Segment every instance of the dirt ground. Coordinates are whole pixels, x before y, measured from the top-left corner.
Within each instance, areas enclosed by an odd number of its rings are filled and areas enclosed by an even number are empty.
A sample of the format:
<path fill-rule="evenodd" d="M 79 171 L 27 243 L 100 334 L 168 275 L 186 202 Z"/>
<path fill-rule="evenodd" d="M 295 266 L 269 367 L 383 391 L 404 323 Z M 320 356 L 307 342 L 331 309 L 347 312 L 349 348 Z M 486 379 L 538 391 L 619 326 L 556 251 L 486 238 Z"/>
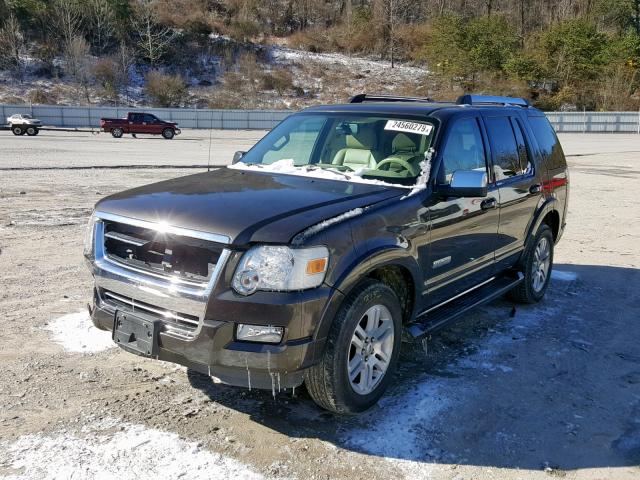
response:
<path fill-rule="evenodd" d="M 206 164 L 209 156 L 209 132 L 187 131 L 174 141 L 124 138 L 118 141 L 106 135 L 45 133 L 33 138 L 0 134 L 0 478 L 158 478 L 441 479 L 625 479 L 640 478 L 640 202 L 637 190 L 640 178 L 640 135 L 561 135 L 571 168 L 571 196 L 567 230 L 556 250 L 554 276 L 546 299 L 536 306 L 515 307 L 505 300 L 494 301 L 423 344 L 404 346 L 400 370 L 391 389 L 376 408 L 358 417 L 340 418 L 317 409 L 303 389 L 279 394 L 214 385 L 208 378 L 188 373 L 182 368 L 129 355 L 103 341 L 89 345 L 98 334 L 90 329 L 65 339 L 65 325 L 86 322 L 85 306 L 91 295 L 91 278 L 81 256 L 85 221 L 97 199 L 120 190 L 198 171 L 188 167 Z M 234 151 L 248 148 L 264 132 L 214 132 L 210 158 L 215 166 L 229 162 Z"/>

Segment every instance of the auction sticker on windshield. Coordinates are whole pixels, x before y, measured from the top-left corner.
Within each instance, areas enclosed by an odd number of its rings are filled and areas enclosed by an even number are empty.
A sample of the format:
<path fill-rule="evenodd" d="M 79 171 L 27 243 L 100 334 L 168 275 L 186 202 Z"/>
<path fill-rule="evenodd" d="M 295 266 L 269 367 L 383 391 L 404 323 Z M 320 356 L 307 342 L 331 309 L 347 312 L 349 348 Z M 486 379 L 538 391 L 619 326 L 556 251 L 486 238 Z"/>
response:
<path fill-rule="evenodd" d="M 429 135 L 433 129 L 433 125 L 424 123 L 406 121 L 402 120 L 388 120 L 385 126 L 385 130 L 389 130 L 409 133 L 413 133 L 423 135 Z"/>

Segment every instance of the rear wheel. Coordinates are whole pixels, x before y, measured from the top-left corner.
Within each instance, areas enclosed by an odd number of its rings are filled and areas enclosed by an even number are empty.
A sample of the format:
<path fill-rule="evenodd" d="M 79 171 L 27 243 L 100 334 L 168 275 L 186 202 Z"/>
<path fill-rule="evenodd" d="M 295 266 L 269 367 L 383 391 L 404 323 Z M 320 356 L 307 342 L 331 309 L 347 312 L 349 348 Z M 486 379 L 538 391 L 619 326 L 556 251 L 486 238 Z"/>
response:
<path fill-rule="evenodd" d="M 305 378 L 306 387 L 314 401 L 321 407 L 336 413 L 345 414 L 353 414 L 361 412 L 373 406 L 384 393 L 390 382 L 398 361 L 401 339 L 401 330 L 402 316 L 400 303 L 396 295 L 388 286 L 372 280 L 368 280 L 355 289 L 346 299 L 337 314 L 328 336 L 324 353 L 320 362 L 307 370 Z"/>
<path fill-rule="evenodd" d="M 33 126 L 28 126 L 26 129 L 26 134 L 29 136 L 34 136 L 38 134 L 38 128 Z"/>
<path fill-rule="evenodd" d="M 11 127 L 12 133 L 17 136 L 20 136 L 24 134 L 25 132 L 21 126 L 17 126 L 17 125 Z"/>
<path fill-rule="evenodd" d="M 114 138 L 120 138 L 122 137 L 124 132 L 123 132 L 122 128 L 115 128 L 111 130 L 111 133 Z"/>
<path fill-rule="evenodd" d="M 524 254 L 520 263 L 520 271 L 524 274 L 524 279 L 519 285 L 509 292 L 509 297 L 513 300 L 520 303 L 535 303 L 541 300 L 544 296 L 549 285 L 553 264 L 553 250 L 554 246 L 553 235 L 548 225 L 542 224 L 539 228 L 533 240 L 526 249 Z"/>
<path fill-rule="evenodd" d="M 169 140 L 173 138 L 175 134 L 174 130 L 170 128 L 165 128 L 162 133 L 162 135 L 165 139 L 169 139 Z"/>

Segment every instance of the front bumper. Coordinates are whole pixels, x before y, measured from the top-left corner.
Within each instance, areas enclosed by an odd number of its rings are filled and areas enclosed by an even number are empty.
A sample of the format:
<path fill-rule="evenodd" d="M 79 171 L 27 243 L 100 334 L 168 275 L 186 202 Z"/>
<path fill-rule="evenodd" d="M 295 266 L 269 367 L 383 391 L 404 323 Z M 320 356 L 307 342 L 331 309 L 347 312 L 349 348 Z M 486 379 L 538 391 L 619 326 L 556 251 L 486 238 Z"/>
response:
<path fill-rule="evenodd" d="M 190 339 L 176 335 L 169 330 L 160 331 L 156 359 L 179 364 L 210 376 L 221 383 L 250 388 L 275 389 L 296 387 L 302 383 L 305 369 L 313 364 L 324 343 L 308 338 L 286 340 L 277 345 L 272 345 L 235 341 L 235 322 L 206 320 L 197 335 Z M 96 289 L 92 317 L 94 325 L 100 329 L 112 331 L 115 314 L 115 310 L 100 299 Z"/>
<path fill-rule="evenodd" d="M 104 252 L 103 225 L 99 220 L 95 225 L 94 258 L 90 263 L 95 282 L 92 316 L 94 325 L 103 330 L 113 331 L 115 312 L 142 313 L 160 324 L 153 358 L 183 365 L 210 376 L 223 383 L 252 388 L 290 388 L 302 384 L 304 370 L 316 362 L 324 346 L 324 339 L 316 340 L 315 333 L 330 298 L 341 293 L 327 286 L 300 292 L 259 292 L 247 297 L 236 294 L 228 286 L 241 253 L 225 249 L 208 285 L 197 287 L 173 283 L 162 277 L 149 275 L 142 271 L 132 269 L 109 258 Z M 235 332 L 237 323 L 279 326 L 285 328 L 282 342 L 276 345 L 236 341 Z M 113 216 L 96 212 L 98 217 L 113 219 Z"/>

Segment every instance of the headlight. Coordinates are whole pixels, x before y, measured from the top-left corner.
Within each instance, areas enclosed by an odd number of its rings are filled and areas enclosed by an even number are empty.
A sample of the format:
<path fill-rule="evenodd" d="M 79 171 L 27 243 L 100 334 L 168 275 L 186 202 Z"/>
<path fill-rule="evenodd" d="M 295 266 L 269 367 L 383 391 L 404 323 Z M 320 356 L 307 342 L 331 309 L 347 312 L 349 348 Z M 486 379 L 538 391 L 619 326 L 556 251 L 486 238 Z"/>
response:
<path fill-rule="evenodd" d="M 84 238 L 84 242 L 83 253 L 86 258 L 93 259 L 94 255 L 94 244 L 95 230 L 95 226 L 97 219 L 94 212 L 92 212 L 87 225 Z"/>
<path fill-rule="evenodd" d="M 308 248 L 294 249 L 284 246 L 265 246 L 256 246 L 245 253 L 237 267 L 234 276 L 232 285 L 235 291 L 243 295 L 249 295 L 258 290 L 283 291 L 301 290 L 316 287 L 322 284 L 327 270 L 329 253 L 327 248 L 322 246 Z"/>

